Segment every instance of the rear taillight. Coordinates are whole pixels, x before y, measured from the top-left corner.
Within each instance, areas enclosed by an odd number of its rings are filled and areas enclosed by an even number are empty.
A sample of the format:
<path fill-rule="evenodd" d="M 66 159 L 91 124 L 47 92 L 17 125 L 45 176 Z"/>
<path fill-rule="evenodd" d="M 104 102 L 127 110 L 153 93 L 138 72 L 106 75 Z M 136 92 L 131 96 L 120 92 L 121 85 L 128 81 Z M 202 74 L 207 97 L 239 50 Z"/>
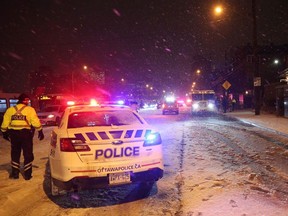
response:
<path fill-rule="evenodd" d="M 79 139 L 63 138 L 61 138 L 60 141 L 60 150 L 64 152 L 71 152 L 86 151 L 90 151 L 90 147 L 83 141 Z"/>
<path fill-rule="evenodd" d="M 147 146 L 158 145 L 162 143 L 162 140 L 160 135 L 157 131 L 157 134 L 156 132 L 152 132 L 148 134 L 147 134 L 145 138 L 144 145 L 145 146 Z"/>

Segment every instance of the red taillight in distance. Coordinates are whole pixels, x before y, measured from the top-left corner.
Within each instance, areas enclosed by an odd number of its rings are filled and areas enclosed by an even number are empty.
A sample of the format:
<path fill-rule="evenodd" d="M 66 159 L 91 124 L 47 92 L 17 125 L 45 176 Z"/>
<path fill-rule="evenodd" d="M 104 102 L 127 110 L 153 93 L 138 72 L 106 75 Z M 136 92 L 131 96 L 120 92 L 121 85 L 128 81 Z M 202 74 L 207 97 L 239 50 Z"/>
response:
<path fill-rule="evenodd" d="M 83 141 L 79 139 L 63 138 L 61 138 L 60 141 L 60 150 L 63 152 L 75 152 L 90 151 L 90 147 Z"/>

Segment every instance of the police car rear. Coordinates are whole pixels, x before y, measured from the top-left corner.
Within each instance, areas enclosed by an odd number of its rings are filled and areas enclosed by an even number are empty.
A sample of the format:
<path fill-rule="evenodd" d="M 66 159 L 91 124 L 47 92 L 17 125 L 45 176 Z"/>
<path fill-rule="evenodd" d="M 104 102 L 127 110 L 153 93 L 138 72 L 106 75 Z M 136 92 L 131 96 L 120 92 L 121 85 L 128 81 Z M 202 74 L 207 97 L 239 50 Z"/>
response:
<path fill-rule="evenodd" d="M 118 106 L 74 106 L 66 109 L 62 117 L 60 124 L 52 131 L 49 159 L 51 174 L 51 189 L 52 195 L 58 195 L 62 190 L 98 188 L 117 185 L 128 184 L 135 182 L 139 182 L 151 184 L 163 177 L 162 142 L 160 134 L 156 131 L 138 114 L 128 107 Z"/>

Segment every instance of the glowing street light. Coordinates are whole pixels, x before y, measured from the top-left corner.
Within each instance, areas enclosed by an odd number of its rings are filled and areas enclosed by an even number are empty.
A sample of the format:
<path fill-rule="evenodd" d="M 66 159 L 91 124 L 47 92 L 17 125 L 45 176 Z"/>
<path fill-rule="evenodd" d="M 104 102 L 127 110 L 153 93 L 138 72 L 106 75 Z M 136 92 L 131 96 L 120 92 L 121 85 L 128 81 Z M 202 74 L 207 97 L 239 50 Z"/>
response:
<path fill-rule="evenodd" d="M 258 50 L 257 28 L 257 15 L 256 17 L 257 7 L 256 0 L 251 0 L 252 2 L 252 29 L 252 33 L 253 39 L 252 37 L 253 43 L 253 75 L 254 81 L 253 79 L 254 84 L 253 88 L 254 88 L 255 114 L 256 115 L 260 115 L 261 105 L 262 96 L 261 95 L 261 88 L 262 86 L 261 81 L 261 77 L 259 69 Z M 221 5 L 217 5 L 219 6 L 213 7 L 215 17 L 216 16 L 220 16 L 224 13 L 223 8 Z"/>
<path fill-rule="evenodd" d="M 221 5 L 217 5 L 214 9 L 214 14 L 217 16 L 221 15 L 223 12 L 223 7 Z"/>

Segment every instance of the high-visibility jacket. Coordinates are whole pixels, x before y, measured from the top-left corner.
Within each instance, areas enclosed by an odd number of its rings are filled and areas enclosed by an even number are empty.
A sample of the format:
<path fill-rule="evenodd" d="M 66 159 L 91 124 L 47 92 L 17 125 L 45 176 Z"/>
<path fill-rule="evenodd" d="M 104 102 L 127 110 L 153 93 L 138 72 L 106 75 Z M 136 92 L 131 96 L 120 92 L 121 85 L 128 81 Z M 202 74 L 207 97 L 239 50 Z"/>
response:
<path fill-rule="evenodd" d="M 25 104 L 17 104 L 16 106 L 10 107 L 7 109 L 3 117 L 3 121 L 1 127 L 1 132 L 5 132 L 9 129 L 17 130 L 26 129 L 31 129 L 31 125 L 32 126 L 38 131 L 42 129 L 42 126 L 35 110 L 33 107 L 24 105 Z"/>

